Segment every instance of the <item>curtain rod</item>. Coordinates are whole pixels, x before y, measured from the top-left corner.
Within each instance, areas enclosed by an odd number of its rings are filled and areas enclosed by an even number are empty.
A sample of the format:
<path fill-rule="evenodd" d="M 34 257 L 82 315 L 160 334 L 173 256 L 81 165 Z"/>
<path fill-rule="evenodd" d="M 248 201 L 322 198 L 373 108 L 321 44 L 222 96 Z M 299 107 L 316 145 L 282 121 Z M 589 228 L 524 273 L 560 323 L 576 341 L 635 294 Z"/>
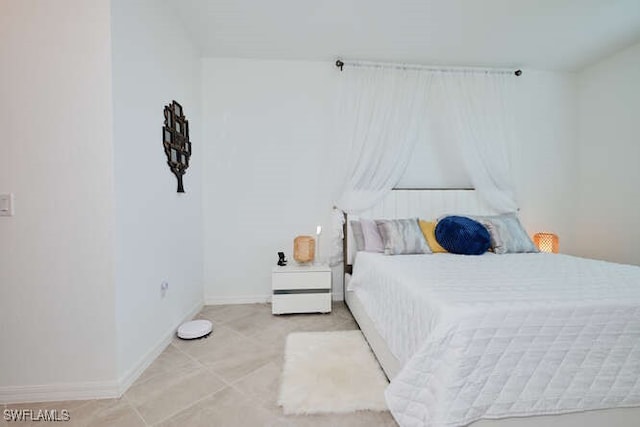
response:
<path fill-rule="evenodd" d="M 522 70 L 518 69 L 514 71 L 513 70 L 497 69 L 468 68 L 462 67 L 437 67 L 406 64 L 386 63 L 364 62 L 348 62 L 346 63 L 340 59 L 335 61 L 335 66 L 339 68 L 342 72 L 344 66 L 383 68 L 390 68 L 408 70 L 444 71 L 455 72 L 469 71 L 474 72 L 481 72 L 495 74 L 513 74 L 518 77 L 522 75 Z"/>

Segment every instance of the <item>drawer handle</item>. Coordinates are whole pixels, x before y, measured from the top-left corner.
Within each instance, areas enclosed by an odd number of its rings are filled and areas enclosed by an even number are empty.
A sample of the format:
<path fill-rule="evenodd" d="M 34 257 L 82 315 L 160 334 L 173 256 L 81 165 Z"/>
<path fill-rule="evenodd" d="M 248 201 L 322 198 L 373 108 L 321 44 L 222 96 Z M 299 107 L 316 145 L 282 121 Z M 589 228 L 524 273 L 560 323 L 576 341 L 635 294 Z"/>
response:
<path fill-rule="evenodd" d="M 274 290 L 273 293 L 274 295 L 293 294 L 315 294 L 330 293 L 332 289 L 294 289 L 290 290 Z"/>

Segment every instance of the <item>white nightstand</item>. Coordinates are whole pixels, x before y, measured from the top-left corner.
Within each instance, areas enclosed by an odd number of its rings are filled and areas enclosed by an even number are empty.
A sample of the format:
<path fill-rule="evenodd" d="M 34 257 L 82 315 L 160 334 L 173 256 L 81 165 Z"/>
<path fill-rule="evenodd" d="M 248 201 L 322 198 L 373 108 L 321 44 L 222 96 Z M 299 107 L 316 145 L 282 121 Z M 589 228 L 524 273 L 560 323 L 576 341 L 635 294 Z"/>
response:
<path fill-rule="evenodd" d="M 320 312 L 327 313 L 331 311 L 331 290 L 332 276 L 331 269 L 326 265 L 292 265 L 283 267 L 277 266 L 272 269 L 272 313 L 275 314 Z"/>

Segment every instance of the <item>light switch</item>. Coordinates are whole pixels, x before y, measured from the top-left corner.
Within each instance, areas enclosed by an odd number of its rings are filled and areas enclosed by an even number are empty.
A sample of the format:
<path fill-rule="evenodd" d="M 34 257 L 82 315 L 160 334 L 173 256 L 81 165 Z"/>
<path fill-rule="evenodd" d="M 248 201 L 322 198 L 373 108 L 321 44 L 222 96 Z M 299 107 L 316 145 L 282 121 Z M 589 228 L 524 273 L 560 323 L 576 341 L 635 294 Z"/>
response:
<path fill-rule="evenodd" d="M 13 194 L 0 194 L 0 216 L 14 216 L 14 211 Z"/>

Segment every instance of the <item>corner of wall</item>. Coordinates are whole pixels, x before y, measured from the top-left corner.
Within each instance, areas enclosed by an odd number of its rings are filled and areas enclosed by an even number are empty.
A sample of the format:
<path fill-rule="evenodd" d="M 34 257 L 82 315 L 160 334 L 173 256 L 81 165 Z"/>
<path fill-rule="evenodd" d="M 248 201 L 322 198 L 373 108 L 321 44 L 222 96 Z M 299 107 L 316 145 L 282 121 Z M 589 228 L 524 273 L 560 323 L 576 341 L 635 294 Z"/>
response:
<path fill-rule="evenodd" d="M 115 177 L 116 189 L 116 303 L 118 383 L 121 390 L 130 384 L 165 348 L 179 324 L 196 314 L 203 302 L 202 197 L 201 105 L 200 56 L 182 27 L 176 24 L 170 3 L 144 0 L 134 2 L 114 0 L 112 6 Z M 185 193 L 176 193 L 176 180 L 167 166 L 162 141 L 163 108 L 174 100 L 181 103 L 188 121 L 193 152 L 184 180 Z M 163 293 L 160 285 L 168 282 L 168 289 Z"/>

